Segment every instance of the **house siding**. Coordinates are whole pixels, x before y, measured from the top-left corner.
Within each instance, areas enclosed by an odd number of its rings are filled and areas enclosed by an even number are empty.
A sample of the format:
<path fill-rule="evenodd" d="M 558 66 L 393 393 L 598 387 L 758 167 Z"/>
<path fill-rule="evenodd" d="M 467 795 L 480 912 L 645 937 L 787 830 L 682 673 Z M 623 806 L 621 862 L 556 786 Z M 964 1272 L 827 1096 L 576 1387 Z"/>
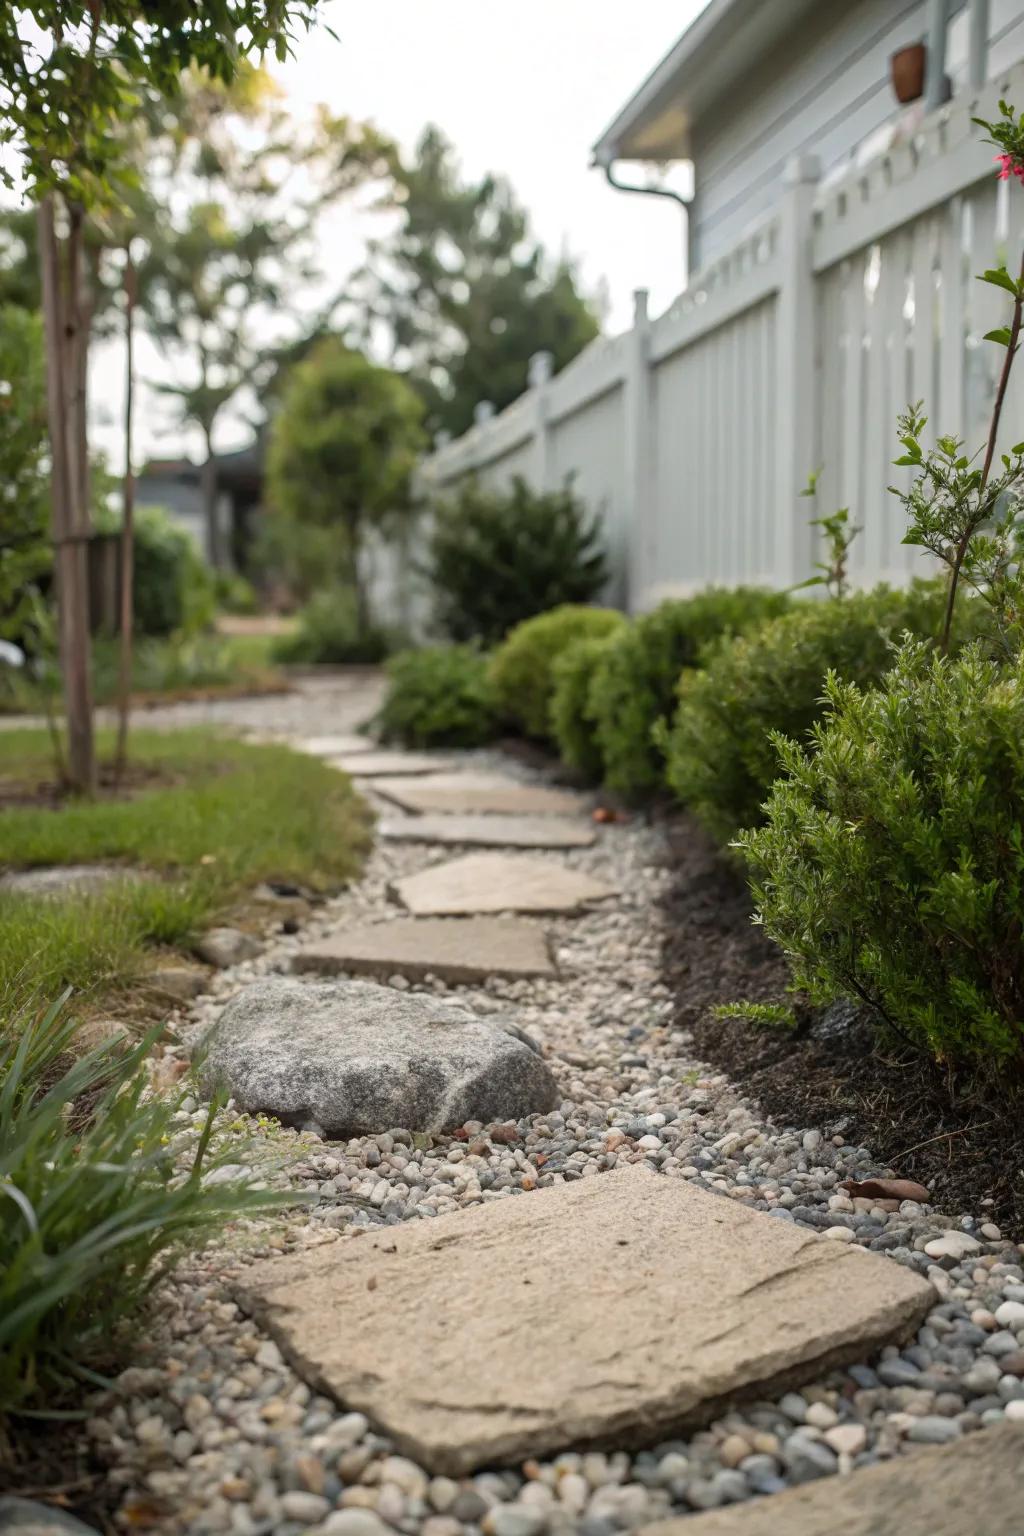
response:
<path fill-rule="evenodd" d="M 862 142 L 895 117 L 896 107 L 889 80 L 889 56 L 899 48 L 928 36 L 928 0 L 829 0 L 818 7 L 743 83 L 742 99 L 729 99 L 695 123 L 692 136 L 697 188 L 691 215 L 691 269 L 707 264 L 778 204 L 785 165 L 794 154 L 813 153 L 820 157 L 825 172 L 847 161 Z M 994 40 L 993 67 L 1003 67 L 1024 52 L 1021 0 L 993 0 L 990 28 Z M 950 24 L 950 43 L 962 28 L 962 15 Z"/>

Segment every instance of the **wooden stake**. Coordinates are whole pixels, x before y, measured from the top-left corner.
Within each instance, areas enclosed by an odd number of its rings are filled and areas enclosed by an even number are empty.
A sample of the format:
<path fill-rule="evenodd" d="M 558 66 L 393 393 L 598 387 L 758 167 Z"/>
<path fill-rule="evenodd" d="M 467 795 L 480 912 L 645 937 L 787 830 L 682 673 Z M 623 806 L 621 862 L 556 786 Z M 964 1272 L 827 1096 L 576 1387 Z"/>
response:
<path fill-rule="evenodd" d="M 134 315 L 137 292 L 136 275 L 129 242 L 126 248 L 124 283 L 125 298 L 126 384 L 124 430 L 125 467 L 123 481 L 123 519 L 120 552 L 121 556 L 120 585 L 120 647 L 118 701 L 118 728 L 115 767 L 115 784 L 120 785 L 126 764 L 132 678 L 133 639 L 134 511 L 134 479 L 132 449 L 132 428 L 134 375 L 133 352 Z"/>
<path fill-rule="evenodd" d="M 40 256 L 46 357 L 48 413 L 52 463 L 52 534 L 55 552 L 58 617 L 58 647 L 63 686 L 68 744 L 68 780 L 73 791 L 91 796 L 97 787 L 93 730 L 88 578 L 88 510 L 82 503 L 77 446 L 77 420 L 69 399 L 76 368 L 77 292 L 82 226 L 74 217 L 65 244 L 68 283 L 62 282 L 59 244 L 55 226 L 54 194 L 49 192 L 39 205 Z"/>

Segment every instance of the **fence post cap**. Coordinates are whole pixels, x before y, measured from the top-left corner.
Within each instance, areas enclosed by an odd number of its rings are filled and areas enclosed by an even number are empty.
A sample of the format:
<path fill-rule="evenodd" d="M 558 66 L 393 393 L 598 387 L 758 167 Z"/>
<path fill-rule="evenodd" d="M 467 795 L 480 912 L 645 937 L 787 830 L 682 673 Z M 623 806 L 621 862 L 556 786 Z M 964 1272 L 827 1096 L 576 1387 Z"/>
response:
<path fill-rule="evenodd" d="M 783 177 L 784 185 L 789 186 L 818 181 L 822 173 L 821 157 L 812 153 L 804 153 L 792 156 L 786 163 Z"/>

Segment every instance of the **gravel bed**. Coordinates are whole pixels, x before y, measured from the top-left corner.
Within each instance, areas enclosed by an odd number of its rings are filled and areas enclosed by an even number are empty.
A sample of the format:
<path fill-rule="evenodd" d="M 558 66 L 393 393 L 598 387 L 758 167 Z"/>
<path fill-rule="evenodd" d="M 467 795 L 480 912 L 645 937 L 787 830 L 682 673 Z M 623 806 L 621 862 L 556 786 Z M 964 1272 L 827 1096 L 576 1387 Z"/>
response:
<path fill-rule="evenodd" d="M 414 990 L 452 991 L 480 1012 L 506 1010 L 541 1042 L 563 1092 L 559 1110 L 505 1127 L 466 1126 L 463 1137 L 414 1138 L 403 1130 L 332 1144 L 306 1132 L 282 1131 L 267 1142 L 294 1159 L 287 1173 L 265 1173 L 275 1183 L 287 1178 L 313 1205 L 192 1261 L 160 1293 L 138 1362 L 91 1402 L 89 1431 L 106 1473 L 119 1527 L 168 1533 L 405 1536 L 611 1536 L 672 1512 L 703 1510 L 891 1457 L 908 1444 L 944 1444 L 1005 1418 L 1024 1420 L 1024 1270 L 1021 1251 L 981 1214 L 939 1213 L 923 1203 L 852 1200 L 837 1187 L 842 1180 L 882 1174 L 868 1150 L 811 1127 L 778 1127 L 688 1053 L 688 1037 L 670 1029 L 672 999 L 659 975 L 660 903 L 670 878 L 661 831 L 638 821 L 601 827 L 595 847 L 552 855 L 619 886 L 622 898 L 574 920 L 543 920 L 563 972 L 558 980 L 450 988 L 431 980 Z M 637 1452 L 573 1453 L 458 1480 L 432 1476 L 399 1454 L 363 1418 L 310 1391 L 230 1298 L 230 1276 L 248 1256 L 337 1240 L 349 1228 L 424 1219 L 457 1207 L 508 1198 L 639 1160 L 772 1215 L 880 1252 L 931 1280 L 936 1303 L 911 1345 L 826 1376 L 809 1387 L 732 1411 L 700 1433 Z M 287 969 L 294 947 L 342 922 L 400 915 L 385 895 L 389 880 L 450 857 L 452 851 L 389 843 L 376 848 L 360 885 L 318 910 L 299 936 L 280 935 L 262 956 L 225 973 L 178 1021 L 183 1036 L 206 1025 L 236 990 L 258 975 Z M 202 1111 L 197 1104 L 182 1114 L 181 1147 L 186 1151 Z M 644 1305 L 624 1276 L 623 1305 Z M 354 1326 L 388 1326 L 372 1316 L 353 1320 Z M 502 771 L 530 775 L 502 759 Z"/>

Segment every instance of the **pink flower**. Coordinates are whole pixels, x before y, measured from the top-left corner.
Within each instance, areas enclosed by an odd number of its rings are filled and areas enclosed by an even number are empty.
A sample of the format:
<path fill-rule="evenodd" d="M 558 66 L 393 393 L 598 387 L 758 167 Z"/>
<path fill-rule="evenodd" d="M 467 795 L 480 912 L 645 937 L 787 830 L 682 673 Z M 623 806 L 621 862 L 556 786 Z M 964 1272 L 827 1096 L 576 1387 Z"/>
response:
<path fill-rule="evenodd" d="M 1001 167 L 997 178 L 1001 180 L 1008 180 L 1012 174 L 1024 184 L 1024 162 L 1018 162 L 1010 153 L 1003 153 L 994 158 Z"/>

